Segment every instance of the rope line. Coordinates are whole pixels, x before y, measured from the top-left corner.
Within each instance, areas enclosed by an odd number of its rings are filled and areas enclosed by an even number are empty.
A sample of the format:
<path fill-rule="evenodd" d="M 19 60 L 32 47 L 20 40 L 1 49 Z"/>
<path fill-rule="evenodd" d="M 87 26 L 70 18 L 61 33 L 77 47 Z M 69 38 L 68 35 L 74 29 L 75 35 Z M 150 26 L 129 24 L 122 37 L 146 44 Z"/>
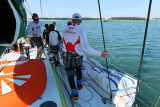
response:
<path fill-rule="evenodd" d="M 68 74 L 66 74 L 62 71 L 61 71 L 60 67 L 58 70 L 57 67 L 55 67 L 56 71 L 61 82 L 63 87 L 65 87 L 63 88 L 67 90 L 66 91 L 70 99 L 72 106 L 73 107 L 74 107 L 74 103 L 73 105 L 74 101 L 70 96 L 71 96 L 64 81 L 63 79 L 63 75 L 61 73 L 62 78 L 61 80 L 60 76 L 57 71 L 59 71 L 64 74 L 66 75 Z"/>
<path fill-rule="evenodd" d="M 139 85 L 140 81 L 141 72 L 143 60 L 144 52 L 146 42 L 148 27 L 149 21 L 151 8 L 152 2 L 152 0 L 150 0 L 149 5 L 147 18 L 145 30 L 144 38 L 142 50 L 140 64 L 139 71 L 138 78 L 136 91 L 135 98 L 134 107 L 136 107 L 136 103 L 138 90 Z"/>
<path fill-rule="evenodd" d="M 85 100 L 84 99 L 79 97 L 79 99 L 80 99 L 85 102 L 90 102 L 88 101 L 92 100 L 94 95 L 93 94 L 87 86 L 88 85 L 83 82 L 83 84 L 89 92 L 90 92 L 91 96 L 89 99 Z M 59 71 L 65 75 L 69 76 L 66 74 L 68 73 L 66 73 L 62 71 L 56 67 L 56 70 Z M 67 87 L 64 81 L 61 79 L 61 82 L 62 80 L 65 85 Z M 85 80 L 84 77 L 83 79 Z M 67 88 L 66 87 L 66 89 L 67 89 Z"/>

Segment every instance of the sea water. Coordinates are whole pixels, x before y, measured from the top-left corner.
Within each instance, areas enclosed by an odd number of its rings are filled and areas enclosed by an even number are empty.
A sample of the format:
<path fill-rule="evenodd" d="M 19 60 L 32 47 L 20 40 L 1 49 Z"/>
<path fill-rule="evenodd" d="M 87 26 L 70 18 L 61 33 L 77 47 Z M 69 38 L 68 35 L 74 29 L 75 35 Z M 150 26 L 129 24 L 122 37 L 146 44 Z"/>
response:
<path fill-rule="evenodd" d="M 145 30 L 146 22 L 144 21 L 111 21 L 109 22 L 103 22 L 103 26 L 105 43 L 106 48 L 109 52 L 108 63 L 112 64 L 117 67 L 136 78 L 138 77 L 141 56 Z M 147 38 L 145 48 L 141 75 L 141 79 L 138 96 L 138 103 L 139 107 L 147 107 L 145 106 L 153 107 L 156 105 L 157 101 L 160 96 L 160 21 L 151 21 L 149 22 Z M 100 21 L 83 21 L 81 25 L 81 27 L 85 28 L 87 32 L 87 35 L 89 43 L 92 47 L 98 50 L 102 51 L 104 50 L 104 46 L 102 37 L 102 33 Z M 57 30 L 60 32 L 61 36 L 63 31 L 66 26 L 67 28 L 67 21 L 55 21 L 56 23 Z M 91 55 L 87 55 L 97 60 L 106 68 L 106 64 L 105 59 Z M 43 24 L 50 24 L 54 21 L 44 21 Z M 160 100 L 157 106 L 158 107 L 160 107 Z M 109 70 L 114 68 L 111 68 L 109 65 Z"/>

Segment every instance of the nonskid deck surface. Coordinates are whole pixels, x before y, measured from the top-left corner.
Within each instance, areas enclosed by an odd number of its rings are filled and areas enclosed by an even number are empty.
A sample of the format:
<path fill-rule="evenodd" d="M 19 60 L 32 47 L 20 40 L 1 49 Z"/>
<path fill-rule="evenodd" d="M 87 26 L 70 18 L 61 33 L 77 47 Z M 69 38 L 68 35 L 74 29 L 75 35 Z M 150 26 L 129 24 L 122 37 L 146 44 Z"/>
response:
<path fill-rule="evenodd" d="M 44 103 L 48 101 L 50 101 L 54 102 L 57 106 L 58 107 L 60 107 L 65 106 L 61 103 L 62 101 L 62 99 L 61 99 L 59 90 L 58 85 L 60 84 L 57 84 L 55 76 L 53 72 L 56 72 L 54 71 L 53 71 L 49 61 L 47 60 L 43 60 L 44 64 L 45 62 L 47 77 L 47 84 L 46 88 L 44 92 L 40 97 L 39 99 L 29 106 L 30 107 L 40 107 L 40 105 L 42 105 Z"/>
<path fill-rule="evenodd" d="M 74 101 L 75 106 L 86 107 L 114 107 L 111 101 L 112 100 L 106 99 L 104 98 L 99 95 L 96 91 L 97 90 L 92 89 L 94 88 L 88 84 L 85 79 L 82 79 L 83 83 L 83 89 L 79 91 L 78 90 L 79 95 L 79 99 L 75 102 Z M 61 81 L 62 81 L 65 88 L 69 93 L 70 96 L 71 94 L 71 90 L 69 86 L 68 78 L 66 74 L 63 66 L 59 65 L 60 66 L 55 67 L 57 72 L 61 79 Z M 76 80 L 76 75 L 75 77 L 75 82 Z"/>

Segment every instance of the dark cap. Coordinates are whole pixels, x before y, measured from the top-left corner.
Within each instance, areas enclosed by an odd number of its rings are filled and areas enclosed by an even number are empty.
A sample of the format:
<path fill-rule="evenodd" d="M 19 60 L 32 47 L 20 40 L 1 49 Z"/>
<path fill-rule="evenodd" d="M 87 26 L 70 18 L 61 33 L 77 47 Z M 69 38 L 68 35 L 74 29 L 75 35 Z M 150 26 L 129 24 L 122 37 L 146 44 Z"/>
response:
<path fill-rule="evenodd" d="M 39 15 L 35 13 L 34 13 L 33 12 L 32 17 L 35 17 Z"/>

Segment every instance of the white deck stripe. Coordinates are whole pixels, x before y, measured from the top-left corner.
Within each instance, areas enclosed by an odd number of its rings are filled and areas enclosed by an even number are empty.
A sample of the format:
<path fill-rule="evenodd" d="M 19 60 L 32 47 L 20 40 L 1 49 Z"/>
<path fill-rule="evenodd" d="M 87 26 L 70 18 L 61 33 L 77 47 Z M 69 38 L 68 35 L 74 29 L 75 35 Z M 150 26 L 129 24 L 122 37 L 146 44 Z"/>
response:
<path fill-rule="evenodd" d="M 22 80 L 12 79 L 5 78 L 8 80 L 20 86 L 24 84 L 26 81 Z"/>
<path fill-rule="evenodd" d="M 13 77 L 20 78 L 28 78 L 28 79 L 32 76 L 30 75 L 23 75 L 19 76 L 15 76 Z"/>
<path fill-rule="evenodd" d="M 4 75 L 8 75 L 17 74 L 15 72 L 11 72 L 11 73 L 4 74 Z"/>
<path fill-rule="evenodd" d="M 1 78 L 2 90 L 2 95 L 3 95 L 12 91 L 12 90 Z"/>

